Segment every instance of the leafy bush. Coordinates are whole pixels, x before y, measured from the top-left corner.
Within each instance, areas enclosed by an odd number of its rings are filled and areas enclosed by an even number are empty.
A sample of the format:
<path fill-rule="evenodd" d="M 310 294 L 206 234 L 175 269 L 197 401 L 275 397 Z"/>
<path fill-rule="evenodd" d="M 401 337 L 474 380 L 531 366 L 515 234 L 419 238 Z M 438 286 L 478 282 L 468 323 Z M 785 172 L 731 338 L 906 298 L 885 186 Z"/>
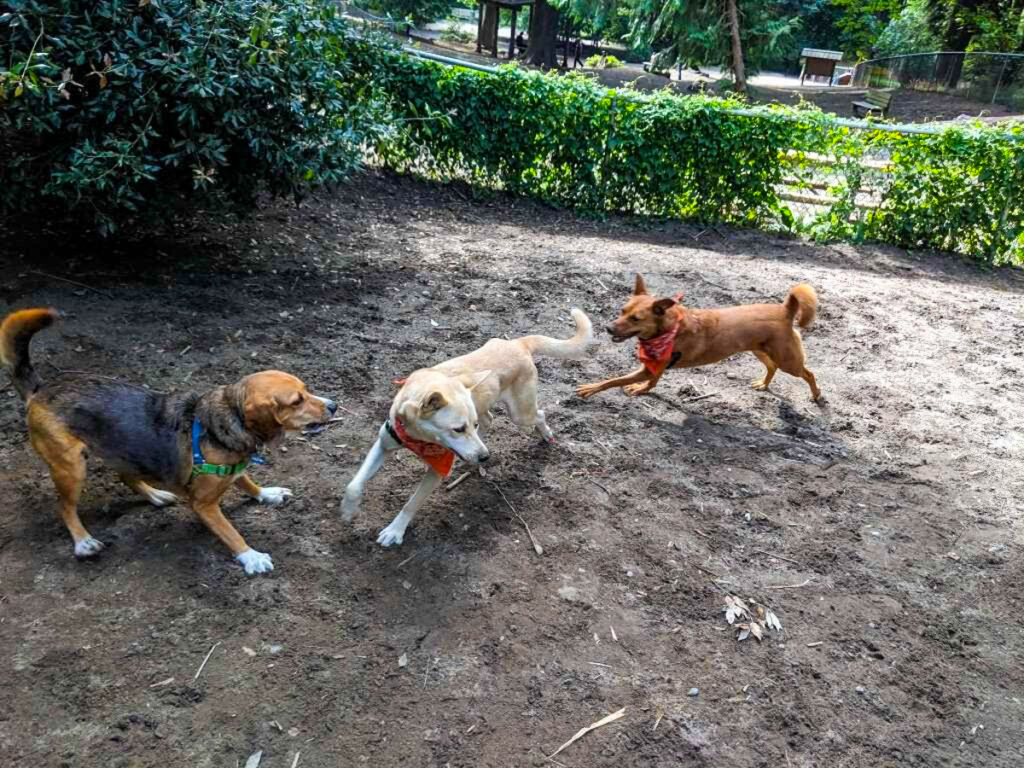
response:
<path fill-rule="evenodd" d="M 587 77 L 554 77 L 509 66 L 491 74 L 453 68 L 377 49 L 358 66 L 371 73 L 404 119 L 401 130 L 377 146 L 378 160 L 394 169 L 442 180 L 459 179 L 589 213 L 612 211 L 738 223 L 807 232 L 819 238 L 872 239 L 907 247 L 956 251 L 994 263 L 1024 263 L 1024 126 L 1012 128 L 1015 139 L 1006 136 L 1004 127 L 956 126 L 936 136 L 898 134 L 886 130 L 852 131 L 817 111 L 771 108 L 738 111 L 741 102 L 603 88 Z M 782 189 L 795 185 L 827 193 L 814 218 L 797 216 Z M 865 183 L 876 191 L 874 203 L 862 199 Z"/>
<path fill-rule="evenodd" d="M 587 58 L 584 63 L 587 68 L 593 68 L 608 69 L 622 67 L 624 63 L 613 55 L 599 55 L 595 54 Z"/>
<path fill-rule="evenodd" d="M 941 39 L 931 30 L 928 4 L 928 0 L 910 0 L 900 13 L 890 21 L 875 42 L 872 55 L 876 58 L 906 54 L 929 52 L 941 50 Z"/>
<path fill-rule="evenodd" d="M 0 168 L 0 208 L 6 212 L 40 213 L 58 219 L 81 213 L 107 233 L 130 216 L 166 216 L 170 209 L 191 205 L 251 206 L 260 191 L 300 195 L 316 185 L 342 180 L 360 163 L 363 140 L 382 136 L 380 109 L 350 75 L 349 49 L 365 44 L 354 39 L 329 0 L 228 0 L 216 3 L 170 0 L 78 2 L 74 0 L 9 0 L 0 19 L 0 136 L 0 147 L 9 158 Z"/>

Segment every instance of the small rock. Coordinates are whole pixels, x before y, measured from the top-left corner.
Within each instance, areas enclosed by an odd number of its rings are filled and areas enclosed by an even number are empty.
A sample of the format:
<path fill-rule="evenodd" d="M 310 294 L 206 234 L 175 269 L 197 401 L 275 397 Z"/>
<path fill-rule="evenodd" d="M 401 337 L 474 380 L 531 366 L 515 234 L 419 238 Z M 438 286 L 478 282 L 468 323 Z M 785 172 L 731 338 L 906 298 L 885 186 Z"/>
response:
<path fill-rule="evenodd" d="M 857 693 L 862 695 L 865 694 L 866 690 L 863 686 L 858 686 L 854 689 Z"/>
<path fill-rule="evenodd" d="M 584 606 L 590 606 L 591 604 L 589 600 L 581 594 L 577 588 L 570 586 L 564 586 L 558 589 L 558 596 L 562 599 L 568 602 Z"/>
<path fill-rule="evenodd" d="M 699 695 L 699 688 L 695 687 L 694 687 L 690 689 L 689 690 L 687 694 L 689 697 L 695 697 Z"/>
<path fill-rule="evenodd" d="M 408 658 L 406 653 L 403 653 L 398 660 L 398 665 L 401 669 L 408 665 Z"/>

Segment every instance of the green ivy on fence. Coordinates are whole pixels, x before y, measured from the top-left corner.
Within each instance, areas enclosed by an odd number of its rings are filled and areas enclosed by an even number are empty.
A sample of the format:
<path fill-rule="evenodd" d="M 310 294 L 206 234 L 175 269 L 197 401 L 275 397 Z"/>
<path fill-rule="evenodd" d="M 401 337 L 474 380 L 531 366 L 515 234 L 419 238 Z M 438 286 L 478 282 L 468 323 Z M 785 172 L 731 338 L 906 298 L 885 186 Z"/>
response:
<path fill-rule="evenodd" d="M 493 74 L 440 65 L 365 42 L 352 59 L 389 99 L 401 129 L 375 148 L 382 163 L 394 169 L 440 180 L 461 179 L 587 213 L 618 212 L 725 222 L 804 232 L 821 239 L 875 240 L 915 249 L 937 249 L 962 253 L 991 264 L 1024 264 L 1024 127 L 953 126 L 938 135 L 912 135 L 844 127 L 817 111 L 774 107 L 736 113 L 739 102 L 704 97 L 607 89 L 584 77 L 547 75 L 506 66 Z"/>

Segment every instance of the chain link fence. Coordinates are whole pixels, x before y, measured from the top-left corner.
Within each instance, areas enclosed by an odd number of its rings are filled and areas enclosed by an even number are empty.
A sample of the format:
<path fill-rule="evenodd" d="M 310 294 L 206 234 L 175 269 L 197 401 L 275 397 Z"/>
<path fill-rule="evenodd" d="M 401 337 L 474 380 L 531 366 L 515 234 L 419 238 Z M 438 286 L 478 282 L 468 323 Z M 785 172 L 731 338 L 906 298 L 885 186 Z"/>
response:
<path fill-rule="evenodd" d="M 973 52 L 935 52 L 903 55 L 866 61 L 857 65 L 851 84 L 862 88 L 906 88 L 914 90 L 947 93 L 968 100 L 1002 106 L 1011 111 L 1024 112 L 1024 54 Z"/>

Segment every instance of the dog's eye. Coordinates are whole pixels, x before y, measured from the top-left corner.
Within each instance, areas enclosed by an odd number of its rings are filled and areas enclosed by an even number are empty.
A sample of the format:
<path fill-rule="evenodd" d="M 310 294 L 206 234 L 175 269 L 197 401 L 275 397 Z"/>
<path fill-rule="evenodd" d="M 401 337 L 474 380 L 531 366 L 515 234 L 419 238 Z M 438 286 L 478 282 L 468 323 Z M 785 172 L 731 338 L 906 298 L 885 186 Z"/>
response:
<path fill-rule="evenodd" d="M 479 422 L 476 422 L 474 425 L 474 429 L 477 429 L 479 426 Z"/>
<path fill-rule="evenodd" d="M 460 434 L 464 433 L 466 431 L 466 427 L 464 424 L 463 426 L 453 429 L 454 433 Z"/>
<path fill-rule="evenodd" d="M 641 318 L 638 316 L 634 314 L 629 317 L 630 320 L 634 322 L 639 322 Z"/>
<path fill-rule="evenodd" d="M 293 400 L 293 405 L 299 405 L 303 403 L 305 398 L 303 394 L 299 393 L 294 401 Z"/>

